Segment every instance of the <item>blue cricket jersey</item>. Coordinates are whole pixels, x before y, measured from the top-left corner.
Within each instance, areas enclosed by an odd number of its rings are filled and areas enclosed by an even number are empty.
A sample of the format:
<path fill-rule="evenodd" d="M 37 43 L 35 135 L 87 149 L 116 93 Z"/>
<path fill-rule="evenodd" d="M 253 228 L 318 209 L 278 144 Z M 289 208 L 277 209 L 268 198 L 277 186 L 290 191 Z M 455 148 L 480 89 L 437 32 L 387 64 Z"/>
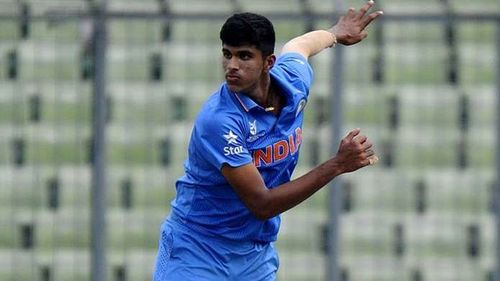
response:
<path fill-rule="evenodd" d="M 172 201 L 172 211 L 171 218 L 181 222 L 194 231 L 235 240 L 268 242 L 276 240 L 280 224 L 280 215 L 264 221 L 257 219 L 244 204 L 222 174 L 221 169 L 225 163 L 233 167 L 253 163 L 259 171 L 267 187 L 271 189 L 289 181 L 297 164 L 302 138 L 303 108 L 306 104 L 310 87 L 313 79 L 313 71 L 306 58 L 296 53 L 288 53 L 278 58 L 270 73 L 271 78 L 280 87 L 281 91 L 286 97 L 286 104 L 278 117 L 265 109 L 244 94 L 231 92 L 226 83 L 207 100 L 196 119 L 189 144 L 188 157 L 185 163 L 185 175 L 176 182 L 177 197 Z"/>

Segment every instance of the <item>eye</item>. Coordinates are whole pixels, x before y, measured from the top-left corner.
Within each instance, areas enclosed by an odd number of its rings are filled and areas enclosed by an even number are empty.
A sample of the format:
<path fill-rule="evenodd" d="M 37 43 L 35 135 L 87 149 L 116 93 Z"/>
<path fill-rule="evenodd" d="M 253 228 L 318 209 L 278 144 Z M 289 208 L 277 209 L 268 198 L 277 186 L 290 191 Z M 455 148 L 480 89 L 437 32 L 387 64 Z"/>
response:
<path fill-rule="evenodd" d="M 241 58 L 239 59 L 245 60 L 249 60 L 253 57 L 252 56 L 250 53 L 244 52 L 242 53 L 241 53 L 239 57 Z"/>
<path fill-rule="evenodd" d="M 224 51 L 223 52 L 223 57 L 226 59 L 231 59 L 232 56 L 230 52 Z"/>

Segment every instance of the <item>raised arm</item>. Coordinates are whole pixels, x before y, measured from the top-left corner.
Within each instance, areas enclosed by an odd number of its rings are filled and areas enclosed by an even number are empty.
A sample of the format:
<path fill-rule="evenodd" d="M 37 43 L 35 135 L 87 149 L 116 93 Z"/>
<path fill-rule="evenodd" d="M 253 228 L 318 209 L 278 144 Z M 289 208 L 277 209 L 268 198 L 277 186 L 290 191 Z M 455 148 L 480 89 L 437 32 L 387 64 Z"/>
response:
<path fill-rule="evenodd" d="M 337 43 L 347 45 L 352 45 L 357 43 L 367 37 L 366 27 L 375 19 L 384 13 L 382 11 L 378 11 L 367 14 L 374 4 L 373 0 L 369 0 L 357 13 L 354 8 L 350 8 L 346 14 L 340 18 L 338 22 L 328 30 L 315 30 L 294 38 L 285 44 L 282 50 L 282 54 L 290 52 L 294 52 L 302 54 L 304 57 L 308 58 L 315 55 L 325 49 L 333 46 Z"/>

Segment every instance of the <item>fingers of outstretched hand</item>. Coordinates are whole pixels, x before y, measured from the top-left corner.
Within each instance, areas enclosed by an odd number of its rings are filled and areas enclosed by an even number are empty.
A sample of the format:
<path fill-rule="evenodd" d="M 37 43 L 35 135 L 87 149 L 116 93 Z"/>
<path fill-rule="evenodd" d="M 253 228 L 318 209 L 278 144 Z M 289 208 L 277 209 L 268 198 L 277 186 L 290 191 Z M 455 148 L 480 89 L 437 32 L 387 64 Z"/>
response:
<path fill-rule="evenodd" d="M 374 3 L 374 1 L 370 0 L 364 5 L 363 5 L 361 9 L 360 10 L 359 15 L 358 13 L 359 18 L 362 18 L 368 11 L 369 10 L 373 7 Z"/>
<path fill-rule="evenodd" d="M 356 9 L 354 7 L 350 7 L 346 15 L 348 17 L 355 17 L 356 15 Z"/>
<path fill-rule="evenodd" d="M 383 13 L 382 11 L 379 11 L 371 13 L 369 15 L 362 19 L 363 30 L 367 26 L 374 20 L 378 17 L 382 15 Z"/>

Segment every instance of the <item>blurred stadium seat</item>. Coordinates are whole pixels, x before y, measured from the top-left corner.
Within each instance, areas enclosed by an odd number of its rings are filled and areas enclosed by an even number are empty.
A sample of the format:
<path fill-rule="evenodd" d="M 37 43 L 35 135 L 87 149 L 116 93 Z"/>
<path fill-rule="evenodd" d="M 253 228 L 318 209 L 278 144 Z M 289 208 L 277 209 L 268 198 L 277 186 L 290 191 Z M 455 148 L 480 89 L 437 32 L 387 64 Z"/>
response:
<path fill-rule="evenodd" d="M 382 35 L 371 34 L 366 42 L 345 50 L 344 129 L 359 127 L 371 138 L 381 156 L 381 164 L 345 177 L 344 211 L 341 215 L 341 265 L 345 281 L 370 280 L 451 280 L 455 281 L 486 280 L 494 267 L 494 216 L 491 210 L 494 175 L 495 113 L 495 26 L 493 22 L 454 22 L 455 44 L 447 44 L 445 25 L 439 22 L 384 21 Z M 89 21 L 76 19 L 61 21 L 33 20 L 24 39 L 17 19 L 1 20 L 0 31 L 0 207 L 0 280 L 89 280 L 89 248 L 91 171 L 92 83 L 88 72 Z M 169 211 L 169 203 L 175 193 L 174 180 L 182 174 L 192 123 L 203 102 L 221 83 L 219 28 L 224 19 L 203 20 L 180 18 L 170 21 L 121 17 L 109 21 L 108 70 L 108 203 L 109 281 L 149 280 L 155 256 L 160 224 Z M 324 250 L 324 228 L 328 221 L 328 192 L 326 188 L 297 208 L 285 213 L 279 242 L 282 280 L 324 280 L 328 265 Z M 307 107 L 301 160 L 295 176 L 299 176 L 330 157 L 335 149 L 331 134 L 332 63 L 334 52 L 326 52 L 311 60 L 317 74 Z M 230 14 L 236 9 L 265 13 L 284 12 L 303 12 L 304 4 L 313 12 L 324 14 L 336 11 L 336 0 L 287 1 L 158 1 L 109 0 L 111 12 L 160 12 L 167 2 L 171 13 Z M 388 14 L 408 13 L 475 12 L 500 13 L 500 2 L 496 0 L 468 1 L 464 0 L 444 1 L 380 1 L 376 2 Z M 32 16 L 88 10 L 91 1 L 24 1 Z M 279 45 L 307 29 L 307 21 L 280 18 L 275 21 Z M 0 14 L 17 13 L 22 8 L 17 1 L 4 1 Z M 450 53 L 457 52 L 456 82 L 450 82 Z M 319 29 L 329 27 L 323 19 L 314 22 Z M 344 1 L 345 7 L 358 6 L 360 2 Z"/>

